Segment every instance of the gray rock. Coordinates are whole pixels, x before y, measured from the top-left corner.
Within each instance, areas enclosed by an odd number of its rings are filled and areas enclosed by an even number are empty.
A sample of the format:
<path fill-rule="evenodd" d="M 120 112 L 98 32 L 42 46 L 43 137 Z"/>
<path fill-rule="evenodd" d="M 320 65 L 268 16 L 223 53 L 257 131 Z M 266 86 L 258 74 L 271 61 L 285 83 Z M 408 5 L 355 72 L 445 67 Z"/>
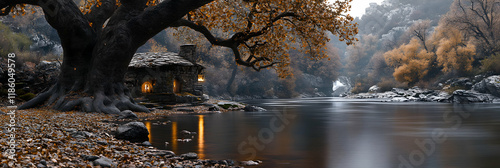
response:
<path fill-rule="evenodd" d="M 45 165 L 43 166 L 47 166 L 47 162 L 46 161 L 42 159 L 41 161 L 40 159 L 40 164 Z"/>
<path fill-rule="evenodd" d="M 225 101 L 220 101 L 222 102 L 219 102 L 216 104 L 220 106 L 221 105 L 228 105 L 239 106 L 240 104 L 235 102 Z"/>
<path fill-rule="evenodd" d="M 168 158 L 175 156 L 175 153 L 171 151 L 167 150 L 163 150 L 153 149 L 152 150 L 148 150 L 146 151 L 146 155 L 151 156 L 164 156 Z"/>
<path fill-rule="evenodd" d="M 208 95 L 204 94 L 202 96 L 203 100 L 205 100 L 205 101 L 210 99 L 210 97 Z"/>
<path fill-rule="evenodd" d="M 371 92 L 378 92 L 380 89 L 381 88 L 376 85 L 374 85 L 370 87 L 368 91 Z"/>
<path fill-rule="evenodd" d="M 108 142 L 104 141 L 97 141 L 97 144 L 104 145 L 108 145 Z"/>
<path fill-rule="evenodd" d="M 393 98 L 389 101 L 396 102 L 409 102 L 410 100 L 404 97 L 396 97 L 394 98 Z"/>
<path fill-rule="evenodd" d="M 151 163 L 147 162 L 146 162 L 141 166 L 146 167 L 153 167 L 153 165 Z"/>
<path fill-rule="evenodd" d="M 93 161 L 93 162 L 95 166 L 108 167 L 116 167 L 117 164 L 115 163 L 110 159 L 105 157 L 102 157 L 98 159 Z"/>
<path fill-rule="evenodd" d="M 198 159 L 198 155 L 196 153 L 190 152 L 189 153 L 181 154 L 180 157 L 185 160 Z"/>
<path fill-rule="evenodd" d="M 471 89 L 473 84 L 472 83 L 471 79 L 463 77 L 461 78 L 456 78 L 445 81 L 447 82 L 444 82 L 452 87 L 458 87 L 467 89 Z"/>
<path fill-rule="evenodd" d="M 67 132 L 72 133 L 78 131 L 74 128 L 65 128 L 67 129 L 62 129 Z"/>
<path fill-rule="evenodd" d="M 208 111 L 220 111 L 220 107 L 216 105 L 212 105 L 214 106 L 209 107 Z"/>
<path fill-rule="evenodd" d="M 495 98 L 495 97 L 489 94 L 484 94 L 468 90 L 469 91 L 463 90 L 456 90 L 455 92 L 454 90 L 452 97 L 451 96 L 451 101 L 455 103 L 462 103 L 460 104 L 469 103 L 473 103 L 488 102 L 492 102 Z"/>
<path fill-rule="evenodd" d="M 118 119 L 136 119 L 139 117 L 136 114 L 129 110 L 124 110 L 126 111 L 123 111 L 119 114 Z"/>
<path fill-rule="evenodd" d="M 145 141 L 140 144 L 143 146 L 152 146 L 152 145 L 149 141 Z"/>
<path fill-rule="evenodd" d="M 245 110 L 243 111 L 250 112 L 256 112 L 267 111 L 267 110 L 261 107 L 250 105 L 245 106 L 243 109 Z"/>
<path fill-rule="evenodd" d="M 86 131 L 76 131 L 78 132 L 71 133 L 71 136 L 78 139 L 88 138 L 93 136 L 93 134 Z"/>
<path fill-rule="evenodd" d="M 395 93 L 399 95 L 405 95 L 405 90 L 400 88 L 394 88 L 391 90 L 394 94 Z"/>
<path fill-rule="evenodd" d="M 322 92 L 315 92 L 314 95 L 316 97 L 327 97 L 325 96 L 327 95 Z"/>
<path fill-rule="evenodd" d="M 82 153 L 81 158 L 85 160 L 92 161 L 99 159 L 99 157 L 98 156 L 88 155 L 83 154 Z"/>
<path fill-rule="evenodd" d="M 125 124 L 118 127 L 117 132 L 115 137 L 118 139 L 128 140 L 132 142 L 141 142 L 150 140 L 148 139 L 149 132 L 145 125 L 141 122 L 131 122 L 126 124 Z"/>
<path fill-rule="evenodd" d="M 500 76 L 496 75 L 498 76 L 492 76 L 488 77 L 477 83 L 472 87 L 474 92 L 475 91 L 481 93 L 487 93 L 493 95 L 497 97 L 500 97 Z"/>
<path fill-rule="evenodd" d="M 71 141 L 68 143 L 79 145 L 85 147 L 92 146 L 89 142 L 85 142 L 75 141 Z"/>
<path fill-rule="evenodd" d="M 229 159 L 225 160 L 228 166 L 234 166 L 235 162 L 232 160 Z"/>
<path fill-rule="evenodd" d="M 406 90 L 398 88 L 394 88 L 390 91 L 382 93 L 362 93 L 348 96 L 348 98 L 365 99 L 384 99 L 381 101 L 398 102 L 413 102 L 417 101 L 424 102 L 449 102 L 450 97 L 447 93 L 438 91 L 428 90 L 421 89 L 417 87 L 413 87 L 413 88 Z"/>
<path fill-rule="evenodd" d="M 240 165 L 245 166 L 255 166 L 259 165 L 259 163 L 255 161 L 250 160 L 248 161 L 242 161 L 241 160 Z"/>

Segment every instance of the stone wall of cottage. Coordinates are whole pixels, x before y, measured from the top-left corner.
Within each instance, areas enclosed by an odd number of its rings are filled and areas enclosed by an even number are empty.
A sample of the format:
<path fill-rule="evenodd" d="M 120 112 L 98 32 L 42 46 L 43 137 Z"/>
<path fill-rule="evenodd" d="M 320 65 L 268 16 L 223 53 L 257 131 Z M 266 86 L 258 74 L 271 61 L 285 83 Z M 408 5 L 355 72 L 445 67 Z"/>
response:
<path fill-rule="evenodd" d="M 153 85 L 153 90 L 152 94 L 169 94 L 173 93 L 173 84 L 175 78 L 181 85 L 181 92 L 184 93 L 185 92 L 197 95 L 199 91 L 196 91 L 198 82 L 198 71 L 199 71 L 197 67 L 175 66 L 163 66 L 165 67 L 143 68 L 135 68 L 129 69 L 127 73 L 125 78 L 125 82 L 131 91 L 132 97 L 139 97 L 144 96 L 141 89 L 143 83 L 147 81 L 151 82 Z"/>

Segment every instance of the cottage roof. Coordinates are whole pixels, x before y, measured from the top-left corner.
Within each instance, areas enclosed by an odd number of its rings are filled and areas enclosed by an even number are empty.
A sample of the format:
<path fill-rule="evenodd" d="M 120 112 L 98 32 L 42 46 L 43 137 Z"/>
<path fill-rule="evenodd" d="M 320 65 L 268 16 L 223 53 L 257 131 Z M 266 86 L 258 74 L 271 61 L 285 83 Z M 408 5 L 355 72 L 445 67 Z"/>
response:
<path fill-rule="evenodd" d="M 169 65 L 190 66 L 199 66 L 198 64 L 194 63 L 191 62 L 182 57 L 177 53 L 169 52 L 148 52 L 144 53 L 135 53 L 129 65 L 129 67 L 141 68 L 150 67 L 164 66 Z"/>

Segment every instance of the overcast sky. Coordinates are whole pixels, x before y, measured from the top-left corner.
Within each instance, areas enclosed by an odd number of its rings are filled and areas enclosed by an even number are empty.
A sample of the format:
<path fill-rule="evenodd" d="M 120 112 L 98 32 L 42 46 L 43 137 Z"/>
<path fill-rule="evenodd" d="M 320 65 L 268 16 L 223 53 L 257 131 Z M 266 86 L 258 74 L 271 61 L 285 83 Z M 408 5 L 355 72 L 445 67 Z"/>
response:
<path fill-rule="evenodd" d="M 361 17 L 365 12 L 365 8 L 366 10 L 367 6 L 368 8 L 370 3 L 374 2 L 378 4 L 382 4 L 380 3 L 384 0 L 353 0 L 353 2 L 351 4 L 352 7 L 350 12 L 348 13 L 354 17 Z M 335 1 L 333 0 L 328 0 L 331 1 Z"/>

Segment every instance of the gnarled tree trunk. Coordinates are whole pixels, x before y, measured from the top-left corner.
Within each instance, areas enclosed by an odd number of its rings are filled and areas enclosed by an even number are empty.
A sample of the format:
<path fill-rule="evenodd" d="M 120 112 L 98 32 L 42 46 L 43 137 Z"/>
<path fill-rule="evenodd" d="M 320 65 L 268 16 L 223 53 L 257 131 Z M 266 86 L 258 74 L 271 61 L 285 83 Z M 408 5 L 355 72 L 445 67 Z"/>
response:
<path fill-rule="evenodd" d="M 27 4 L 41 6 L 44 12 L 46 19 L 51 26 L 57 30 L 63 47 L 63 62 L 58 82 L 47 91 L 38 95 L 33 99 L 20 106 L 19 109 L 25 109 L 43 105 L 50 106 L 54 109 L 63 111 L 78 110 L 89 112 L 118 113 L 125 110 L 148 112 L 148 109 L 134 102 L 129 91 L 125 86 L 123 80 L 128 66 L 136 50 L 154 35 L 171 25 L 189 12 L 213 0 L 166 0 L 154 7 L 146 8 L 146 0 L 121 0 L 118 7 L 115 0 L 101 0 L 102 5 L 92 7 L 91 12 L 84 15 L 72 0 L 0 0 L 0 9 L 9 9 L 18 4 Z"/>

